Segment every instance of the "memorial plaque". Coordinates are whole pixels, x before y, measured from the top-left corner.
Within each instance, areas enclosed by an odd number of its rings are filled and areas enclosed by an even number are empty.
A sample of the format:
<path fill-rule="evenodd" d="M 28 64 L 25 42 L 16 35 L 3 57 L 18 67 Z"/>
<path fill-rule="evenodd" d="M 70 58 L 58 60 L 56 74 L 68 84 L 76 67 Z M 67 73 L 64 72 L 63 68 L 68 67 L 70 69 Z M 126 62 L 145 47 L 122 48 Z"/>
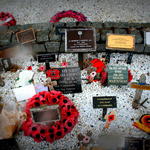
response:
<path fill-rule="evenodd" d="M 74 29 L 66 29 L 65 32 L 65 51 L 68 52 L 85 52 L 96 51 L 96 41 L 95 28 L 76 28 Z"/>
<path fill-rule="evenodd" d="M 135 49 L 135 36 L 133 35 L 129 35 L 113 34 L 107 34 L 107 36 L 106 49 L 115 50 L 119 50 L 130 51 L 134 51 Z"/>
<path fill-rule="evenodd" d="M 143 147 L 143 139 L 137 138 L 126 138 L 125 141 L 125 150 L 144 150 Z"/>
<path fill-rule="evenodd" d="M 116 108 L 117 106 L 116 97 L 114 96 L 105 96 L 103 97 L 93 97 L 93 108 Z"/>
<path fill-rule="evenodd" d="M 17 41 L 22 44 L 23 44 L 35 41 L 36 39 L 35 34 L 33 29 L 32 28 L 30 29 L 24 30 L 20 32 L 18 32 L 16 33 Z"/>
<path fill-rule="evenodd" d="M 55 90 L 60 91 L 61 91 L 65 94 L 74 93 L 80 93 L 82 92 L 81 83 L 81 73 L 80 68 L 76 67 L 72 67 L 68 68 L 57 68 L 60 72 L 60 78 L 61 79 L 57 80 L 57 85 L 55 86 L 54 87 Z"/>
<path fill-rule="evenodd" d="M 55 54 L 51 53 L 40 53 L 42 54 L 38 54 L 37 57 L 39 63 L 48 62 L 52 62 L 56 60 Z"/>
<path fill-rule="evenodd" d="M 146 46 L 150 46 L 150 32 L 145 32 L 145 44 Z"/>
<path fill-rule="evenodd" d="M 108 84 L 111 85 L 124 85 L 128 84 L 128 68 L 126 66 L 122 66 L 112 65 L 110 66 L 108 66 Z"/>
<path fill-rule="evenodd" d="M 52 106 L 47 106 L 35 108 L 30 109 L 32 117 L 34 121 L 34 122 L 39 123 L 46 123 L 58 121 L 60 120 L 60 118 L 59 105 L 50 105 Z"/>

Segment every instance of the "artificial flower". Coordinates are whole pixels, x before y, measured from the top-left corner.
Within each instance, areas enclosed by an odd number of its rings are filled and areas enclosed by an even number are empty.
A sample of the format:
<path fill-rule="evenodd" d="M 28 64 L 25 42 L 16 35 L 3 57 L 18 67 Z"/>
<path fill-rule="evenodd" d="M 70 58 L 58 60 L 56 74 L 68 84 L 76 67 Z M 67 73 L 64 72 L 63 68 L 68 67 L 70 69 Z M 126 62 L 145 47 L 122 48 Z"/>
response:
<path fill-rule="evenodd" d="M 47 70 L 46 73 L 47 77 L 49 77 L 53 80 L 57 80 L 60 79 L 60 71 L 57 69 L 49 69 L 51 70 Z"/>
<path fill-rule="evenodd" d="M 41 72 L 46 70 L 46 67 L 43 65 L 41 65 L 38 70 L 41 71 Z"/>
<path fill-rule="evenodd" d="M 28 70 L 32 70 L 32 66 L 28 66 L 27 69 Z"/>
<path fill-rule="evenodd" d="M 63 62 L 62 61 L 61 66 L 66 67 L 67 67 L 69 63 L 67 62 Z"/>
<path fill-rule="evenodd" d="M 27 117 L 26 121 L 23 122 L 22 127 L 23 132 L 24 130 L 24 135 L 27 136 L 31 136 L 36 142 L 47 141 L 51 143 L 52 143 L 56 140 L 63 138 L 67 133 L 71 132 L 71 131 L 76 124 L 78 120 L 79 113 L 71 100 L 67 97 L 63 95 L 62 96 L 62 92 L 52 90 L 54 91 L 47 92 L 49 91 L 44 91 L 40 92 L 29 99 L 26 105 L 25 111 L 27 115 Z M 48 105 L 55 105 L 55 104 L 59 105 L 60 113 L 61 117 L 60 121 L 56 121 L 53 125 L 50 123 L 46 125 L 41 125 L 43 124 L 33 122 L 32 120 L 32 116 L 30 110 L 32 108 Z"/>
<path fill-rule="evenodd" d="M 133 75 L 132 75 L 130 70 L 128 70 L 128 82 L 129 82 L 133 79 Z"/>

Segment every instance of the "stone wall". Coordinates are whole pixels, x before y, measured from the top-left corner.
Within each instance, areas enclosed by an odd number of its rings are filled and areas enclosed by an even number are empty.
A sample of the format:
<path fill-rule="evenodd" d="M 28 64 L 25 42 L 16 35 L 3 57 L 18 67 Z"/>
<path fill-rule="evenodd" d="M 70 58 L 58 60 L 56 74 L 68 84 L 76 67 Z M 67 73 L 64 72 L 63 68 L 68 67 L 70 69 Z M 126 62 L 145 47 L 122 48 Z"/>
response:
<path fill-rule="evenodd" d="M 108 33 L 125 34 L 131 34 L 136 36 L 136 48 L 134 52 L 135 53 L 139 53 L 150 54 L 150 47 L 145 47 L 144 44 L 144 31 L 150 31 L 150 23 L 135 23 L 119 22 L 121 23 L 113 22 L 104 22 L 106 23 L 98 22 L 71 22 L 67 23 L 55 23 L 57 24 L 49 23 L 30 24 L 22 25 L 18 25 L 10 27 L 0 27 L 0 49 L 4 49 L 2 48 L 7 46 L 19 44 L 16 38 L 16 33 L 22 30 L 33 28 L 35 31 L 36 39 L 37 40 L 29 44 L 23 44 L 31 47 L 33 52 L 35 53 L 44 52 L 64 52 L 65 50 L 64 37 L 64 33 L 61 38 L 61 35 L 57 33 L 59 32 L 58 31 L 63 33 L 65 28 L 76 27 L 86 27 L 91 26 L 96 28 L 97 53 L 98 52 L 100 52 L 109 51 L 105 49 L 106 38 L 106 34 Z M 57 26 L 61 27 L 57 32 L 56 28 Z"/>

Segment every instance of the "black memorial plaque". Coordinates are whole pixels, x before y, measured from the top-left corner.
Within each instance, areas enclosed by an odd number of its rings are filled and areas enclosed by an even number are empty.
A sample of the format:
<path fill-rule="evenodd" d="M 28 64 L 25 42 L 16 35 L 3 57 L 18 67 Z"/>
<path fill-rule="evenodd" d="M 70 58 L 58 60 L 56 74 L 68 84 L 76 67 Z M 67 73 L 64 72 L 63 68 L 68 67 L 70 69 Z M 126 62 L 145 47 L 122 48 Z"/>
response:
<path fill-rule="evenodd" d="M 16 35 L 18 42 L 23 44 L 31 42 L 36 40 L 35 34 L 33 29 L 32 28 L 30 29 L 24 30 L 20 32 L 17 32 Z"/>
<path fill-rule="evenodd" d="M 96 41 L 95 28 L 78 28 L 76 29 L 66 29 L 65 32 L 65 51 L 68 52 L 85 52 L 96 51 Z"/>
<path fill-rule="evenodd" d="M 93 108 L 116 108 L 117 106 L 116 97 L 114 96 L 104 96 L 102 97 L 93 97 Z"/>
<path fill-rule="evenodd" d="M 56 61 L 56 57 L 55 54 L 51 53 L 40 53 L 42 54 L 38 54 L 37 57 L 39 63 L 47 62 L 51 62 Z"/>
<path fill-rule="evenodd" d="M 71 67 L 69 68 L 57 68 L 60 72 L 60 78 L 61 79 L 57 80 L 57 86 L 54 86 L 54 89 L 58 91 L 62 91 L 64 94 L 75 93 L 80 93 L 82 92 L 81 83 L 81 73 L 80 68 L 76 67 Z"/>
<path fill-rule="evenodd" d="M 143 139 L 138 138 L 134 138 L 130 137 L 132 138 L 126 138 L 125 141 L 125 150 L 144 150 L 143 147 Z"/>

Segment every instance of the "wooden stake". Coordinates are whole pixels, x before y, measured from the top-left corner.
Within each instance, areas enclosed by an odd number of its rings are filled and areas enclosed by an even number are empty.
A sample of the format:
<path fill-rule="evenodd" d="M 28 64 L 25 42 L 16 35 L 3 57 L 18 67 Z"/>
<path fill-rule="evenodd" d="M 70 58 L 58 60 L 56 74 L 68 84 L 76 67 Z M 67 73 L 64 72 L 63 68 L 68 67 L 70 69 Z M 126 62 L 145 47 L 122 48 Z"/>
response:
<path fill-rule="evenodd" d="M 143 90 L 137 89 L 136 88 L 136 92 L 133 100 L 132 106 L 134 109 L 138 109 L 140 105 L 140 101 Z M 142 83 L 146 84 L 146 76 L 143 74 L 140 76 L 139 83 Z"/>

